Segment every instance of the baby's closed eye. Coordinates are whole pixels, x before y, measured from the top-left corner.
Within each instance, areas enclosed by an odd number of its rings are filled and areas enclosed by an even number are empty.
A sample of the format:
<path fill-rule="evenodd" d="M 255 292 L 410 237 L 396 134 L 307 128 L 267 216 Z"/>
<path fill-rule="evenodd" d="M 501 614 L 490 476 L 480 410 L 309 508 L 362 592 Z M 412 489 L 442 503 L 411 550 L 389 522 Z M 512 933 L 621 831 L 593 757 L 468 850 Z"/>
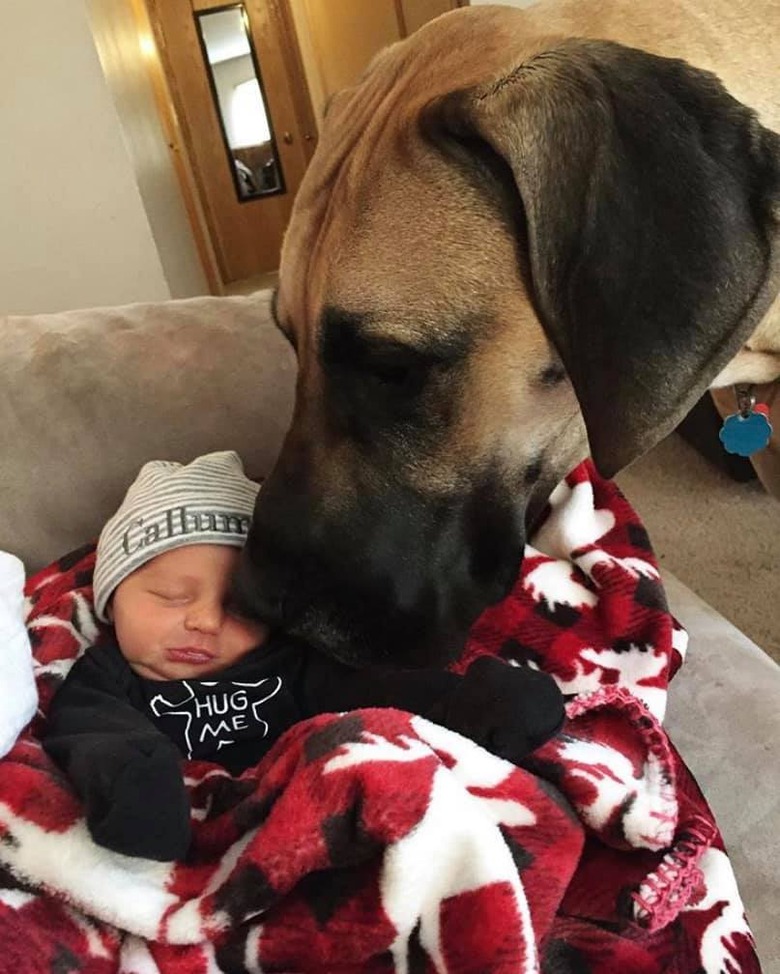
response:
<path fill-rule="evenodd" d="M 156 589 L 154 590 L 150 589 L 149 594 L 166 603 L 181 605 L 186 603 L 191 599 L 191 594 L 180 590 Z"/>

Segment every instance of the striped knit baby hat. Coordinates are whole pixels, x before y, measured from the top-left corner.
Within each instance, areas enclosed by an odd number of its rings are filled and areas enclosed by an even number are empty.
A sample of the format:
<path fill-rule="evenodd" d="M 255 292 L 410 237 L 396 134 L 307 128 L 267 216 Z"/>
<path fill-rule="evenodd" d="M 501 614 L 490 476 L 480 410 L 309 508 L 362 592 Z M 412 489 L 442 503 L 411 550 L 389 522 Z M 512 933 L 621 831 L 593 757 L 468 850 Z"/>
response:
<path fill-rule="evenodd" d="M 107 622 L 106 609 L 111 596 L 118 585 L 133 572 L 158 555 L 175 548 L 193 544 L 221 544 L 241 547 L 245 544 L 259 485 L 246 477 L 239 455 L 231 450 L 204 455 L 185 465 L 170 461 L 153 461 L 146 463 L 128 490 L 118 511 L 105 525 L 99 538 L 94 576 L 94 598 L 96 615 Z"/>

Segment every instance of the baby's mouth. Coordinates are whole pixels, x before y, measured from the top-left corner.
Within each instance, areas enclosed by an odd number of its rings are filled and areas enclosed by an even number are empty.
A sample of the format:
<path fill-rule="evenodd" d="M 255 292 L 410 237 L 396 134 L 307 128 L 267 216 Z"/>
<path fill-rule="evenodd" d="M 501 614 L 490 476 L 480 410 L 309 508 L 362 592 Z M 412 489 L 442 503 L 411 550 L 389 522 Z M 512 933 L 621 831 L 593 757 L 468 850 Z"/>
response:
<path fill-rule="evenodd" d="M 215 654 L 201 648 L 193 647 L 173 647 L 166 650 L 166 657 L 169 662 L 184 663 L 192 665 L 206 665 L 212 663 L 216 657 Z"/>

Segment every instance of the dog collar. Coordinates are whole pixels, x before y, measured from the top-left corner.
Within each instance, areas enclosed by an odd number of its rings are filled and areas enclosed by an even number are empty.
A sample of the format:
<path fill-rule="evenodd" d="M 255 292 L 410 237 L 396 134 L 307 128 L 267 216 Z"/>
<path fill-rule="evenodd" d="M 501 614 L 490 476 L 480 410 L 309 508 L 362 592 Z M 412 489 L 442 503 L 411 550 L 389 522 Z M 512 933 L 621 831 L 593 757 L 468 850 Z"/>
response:
<path fill-rule="evenodd" d="M 739 384 L 734 386 L 737 408 L 737 412 L 726 417 L 718 435 L 726 451 L 747 458 L 768 446 L 774 428 L 768 419 L 769 407 L 762 403 L 756 403 L 753 384 Z"/>

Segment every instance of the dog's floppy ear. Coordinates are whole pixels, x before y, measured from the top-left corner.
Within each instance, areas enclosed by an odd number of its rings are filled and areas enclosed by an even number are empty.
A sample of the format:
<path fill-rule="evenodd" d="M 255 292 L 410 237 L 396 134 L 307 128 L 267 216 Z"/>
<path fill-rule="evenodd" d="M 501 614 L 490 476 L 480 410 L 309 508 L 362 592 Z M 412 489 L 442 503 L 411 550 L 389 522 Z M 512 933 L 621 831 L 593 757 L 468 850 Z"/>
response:
<path fill-rule="evenodd" d="M 651 447 L 677 424 L 757 326 L 777 290 L 780 243 L 780 137 L 761 127 L 753 113 L 729 95 L 715 76 L 685 64 L 605 41 L 566 40 L 529 60 L 496 82 L 447 95 L 434 107 L 438 129 L 467 148 L 487 145 L 509 168 L 524 209 L 534 303 L 543 325 L 559 351 L 579 399 L 596 465 L 608 477 Z"/>

